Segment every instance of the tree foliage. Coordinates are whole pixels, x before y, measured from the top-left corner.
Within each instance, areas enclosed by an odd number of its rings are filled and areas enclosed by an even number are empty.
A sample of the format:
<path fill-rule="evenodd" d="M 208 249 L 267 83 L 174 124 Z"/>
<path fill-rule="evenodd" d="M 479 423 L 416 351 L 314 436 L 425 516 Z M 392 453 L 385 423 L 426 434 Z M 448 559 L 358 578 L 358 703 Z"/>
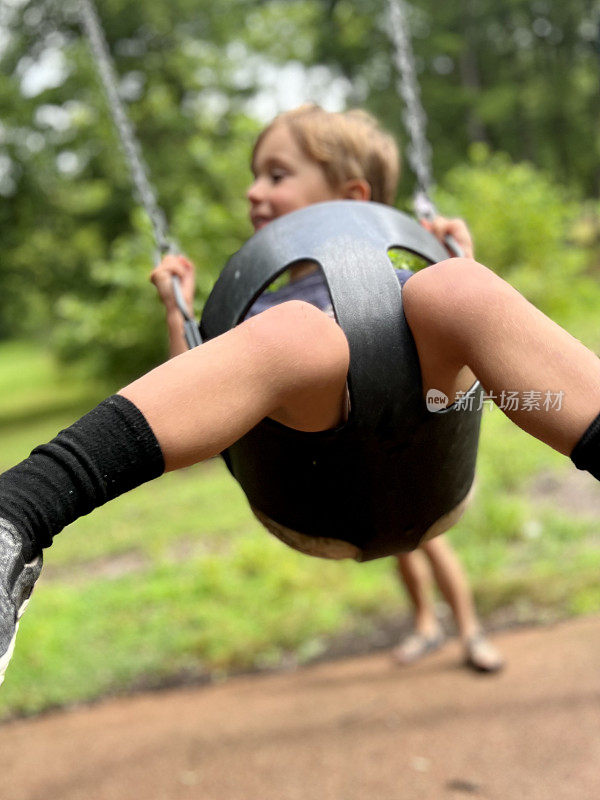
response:
<path fill-rule="evenodd" d="M 448 212 L 470 220 L 478 260 L 489 265 L 545 313 L 571 328 L 573 308 L 581 311 L 583 302 L 600 303 L 600 288 L 596 278 L 589 274 L 591 252 L 574 237 L 576 223 L 581 216 L 582 208 L 572 192 L 529 163 L 524 162 L 513 164 L 504 153 L 491 154 L 485 145 L 478 143 L 470 148 L 468 161 L 456 166 L 446 174 L 443 185 L 437 193 L 437 200 Z"/>
<path fill-rule="evenodd" d="M 471 141 L 484 141 L 494 150 L 506 151 L 515 161 L 527 160 L 551 172 L 561 182 L 578 185 L 584 193 L 598 195 L 600 188 L 600 97 L 598 76 L 600 68 L 600 5 L 589 0 L 560 3 L 553 0 L 465 0 L 445 4 L 434 0 L 415 0 L 407 5 L 422 97 L 429 118 L 428 135 L 434 146 L 435 172 L 439 175 L 464 158 Z M 321 33 L 317 57 L 322 61 L 340 66 L 354 83 L 356 102 L 365 104 L 393 130 L 401 134 L 401 110 L 396 99 L 396 84 L 385 20 L 386 3 L 376 0 L 332 0 Z"/>
<path fill-rule="evenodd" d="M 126 379 L 164 357 L 161 312 L 147 279 L 154 255 L 150 227 L 132 196 L 130 180 L 86 43 L 79 29 L 76 0 L 0 0 L 0 224 L 3 246 L 0 268 L 0 337 L 26 332 L 50 337 L 65 359 L 87 361 L 96 370 Z M 250 178 L 248 158 L 267 81 L 282 83 L 289 62 L 309 70 L 317 83 L 347 92 L 347 103 L 368 106 L 402 140 L 401 109 L 397 97 L 383 0 L 151 0 L 134 5 L 125 0 L 98 0 L 98 8 L 120 78 L 120 87 L 176 240 L 198 265 L 200 304 L 226 257 L 250 234 L 243 193 Z M 416 0 L 410 4 L 411 26 L 437 176 L 460 167 L 473 141 L 540 167 L 584 196 L 597 196 L 599 184 L 598 4 L 583 0 L 562 4 L 545 0 L 462 0 L 458 4 Z M 518 259 L 520 237 L 513 231 L 505 247 Z M 408 196 L 410 179 L 402 191 Z"/>

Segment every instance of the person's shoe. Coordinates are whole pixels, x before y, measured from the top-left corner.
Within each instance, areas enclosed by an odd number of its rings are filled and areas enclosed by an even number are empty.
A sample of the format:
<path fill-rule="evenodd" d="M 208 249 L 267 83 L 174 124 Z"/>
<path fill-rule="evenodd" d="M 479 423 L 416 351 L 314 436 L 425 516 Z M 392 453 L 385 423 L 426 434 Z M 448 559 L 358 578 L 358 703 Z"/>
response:
<path fill-rule="evenodd" d="M 25 560 L 22 540 L 15 526 L 0 517 L 0 685 L 3 681 L 6 669 L 12 656 L 20 618 L 25 610 L 35 583 L 41 571 L 43 559 L 41 552 L 27 564 Z"/>
<path fill-rule="evenodd" d="M 465 665 L 475 671 L 483 673 L 494 673 L 500 671 L 504 666 L 504 660 L 498 651 L 481 632 L 470 637 L 465 643 Z"/>
<path fill-rule="evenodd" d="M 439 629 L 435 633 L 428 635 L 419 632 L 415 632 L 406 637 L 392 652 L 393 658 L 398 664 L 405 665 L 411 664 L 440 648 L 445 639 L 443 631 Z"/>

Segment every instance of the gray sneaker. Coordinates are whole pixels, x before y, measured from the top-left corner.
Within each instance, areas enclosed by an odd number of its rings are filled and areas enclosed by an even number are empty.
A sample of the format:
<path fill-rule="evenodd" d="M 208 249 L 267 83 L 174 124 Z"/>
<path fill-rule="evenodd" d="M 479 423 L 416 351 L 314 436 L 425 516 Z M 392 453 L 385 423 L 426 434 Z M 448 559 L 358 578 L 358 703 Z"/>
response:
<path fill-rule="evenodd" d="M 0 685 L 3 681 L 5 672 L 13 652 L 19 621 L 27 605 L 35 583 L 41 571 L 43 559 L 41 552 L 29 564 L 24 561 L 22 540 L 16 528 L 9 522 L 0 518 Z"/>

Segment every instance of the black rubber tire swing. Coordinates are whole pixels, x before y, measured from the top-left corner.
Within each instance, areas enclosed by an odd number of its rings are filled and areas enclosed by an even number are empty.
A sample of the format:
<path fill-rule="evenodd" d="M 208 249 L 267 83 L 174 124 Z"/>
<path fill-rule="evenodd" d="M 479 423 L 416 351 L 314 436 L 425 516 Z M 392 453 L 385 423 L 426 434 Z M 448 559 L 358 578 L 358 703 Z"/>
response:
<path fill-rule="evenodd" d="M 226 264 L 204 308 L 200 327 L 203 340 L 218 336 L 238 324 L 264 289 L 294 262 L 309 260 L 319 264 L 329 289 L 336 318 L 348 338 L 350 353 L 349 385 L 351 408 L 348 421 L 336 430 L 317 433 L 298 432 L 266 418 L 222 455 L 262 522 L 293 546 L 314 554 L 367 560 L 417 548 L 433 524 L 464 500 L 473 484 L 481 414 L 482 387 L 476 382 L 460 405 L 431 413 L 423 400 L 419 363 L 414 342 L 403 313 L 401 289 L 387 253 L 395 247 L 411 251 L 431 264 L 449 257 L 439 242 L 414 220 L 392 208 L 372 202 L 336 201 L 313 205 L 277 219 L 254 235 Z M 307 539 L 305 545 L 288 534 L 295 531 Z"/>
<path fill-rule="evenodd" d="M 401 291 L 387 254 L 392 246 L 412 251 L 431 264 L 448 257 L 440 243 L 413 220 L 388 206 L 354 201 L 340 201 L 310 206 L 271 222 L 248 241 L 227 263 L 203 311 L 201 330 L 204 340 L 219 335 L 238 324 L 259 294 L 290 264 L 309 259 L 320 265 L 328 285 L 336 317 L 350 344 L 349 384 L 351 404 L 349 421 L 337 430 L 307 435 L 266 419 L 223 454 L 228 467 L 245 492 L 255 512 L 266 526 L 294 547 L 314 554 L 366 560 L 416 548 L 437 522 L 465 499 L 473 482 L 481 412 L 482 387 L 475 383 L 461 408 L 429 413 L 423 403 L 420 370 L 414 343 L 403 314 Z M 164 214 L 159 207 L 135 135 L 119 97 L 115 70 L 93 0 L 80 0 L 81 17 L 134 182 L 153 227 L 158 253 L 171 251 Z M 404 63 L 411 60 L 409 38 L 403 35 L 402 6 L 395 0 L 397 45 L 404 55 L 399 66 L 407 83 L 415 83 Z M 184 318 L 189 347 L 199 346 L 198 330 L 174 280 L 178 303 Z M 423 132 L 416 85 L 411 86 L 413 137 Z M 420 193 L 431 213 L 434 209 L 427 195 L 427 168 L 415 161 Z"/>

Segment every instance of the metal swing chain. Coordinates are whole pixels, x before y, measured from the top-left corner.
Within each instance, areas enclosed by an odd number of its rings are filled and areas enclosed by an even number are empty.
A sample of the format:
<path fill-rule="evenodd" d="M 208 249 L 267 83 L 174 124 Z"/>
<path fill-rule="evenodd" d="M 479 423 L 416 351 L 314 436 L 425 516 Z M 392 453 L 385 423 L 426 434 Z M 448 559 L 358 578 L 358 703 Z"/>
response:
<path fill-rule="evenodd" d="M 178 248 L 170 237 L 165 215 L 158 204 L 155 191 L 148 177 L 148 170 L 132 125 L 119 96 L 117 75 L 109 51 L 107 42 L 96 10 L 92 0 L 80 0 L 79 4 L 81 21 L 89 40 L 91 49 L 106 96 L 113 121 L 118 134 L 137 194 L 151 222 L 156 248 L 156 257 L 157 263 L 164 254 L 177 252 Z M 176 303 L 184 319 L 184 331 L 188 346 L 192 348 L 202 343 L 197 325 L 184 300 L 179 279 L 173 276 L 173 287 Z"/>
<path fill-rule="evenodd" d="M 420 89 L 416 74 L 415 60 L 409 33 L 407 9 L 404 0 L 389 0 L 390 35 L 394 46 L 393 55 L 398 74 L 398 90 L 404 102 L 403 120 L 409 137 L 409 144 L 407 148 L 407 157 L 417 181 L 417 188 L 413 196 L 413 207 L 418 218 L 430 221 L 439 215 L 430 195 L 433 187 L 432 168 L 432 148 L 426 136 L 427 117 L 421 100 Z M 462 250 L 453 237 L 447 236 L 444 242 L 458 255 L 462 255 Z"/>

